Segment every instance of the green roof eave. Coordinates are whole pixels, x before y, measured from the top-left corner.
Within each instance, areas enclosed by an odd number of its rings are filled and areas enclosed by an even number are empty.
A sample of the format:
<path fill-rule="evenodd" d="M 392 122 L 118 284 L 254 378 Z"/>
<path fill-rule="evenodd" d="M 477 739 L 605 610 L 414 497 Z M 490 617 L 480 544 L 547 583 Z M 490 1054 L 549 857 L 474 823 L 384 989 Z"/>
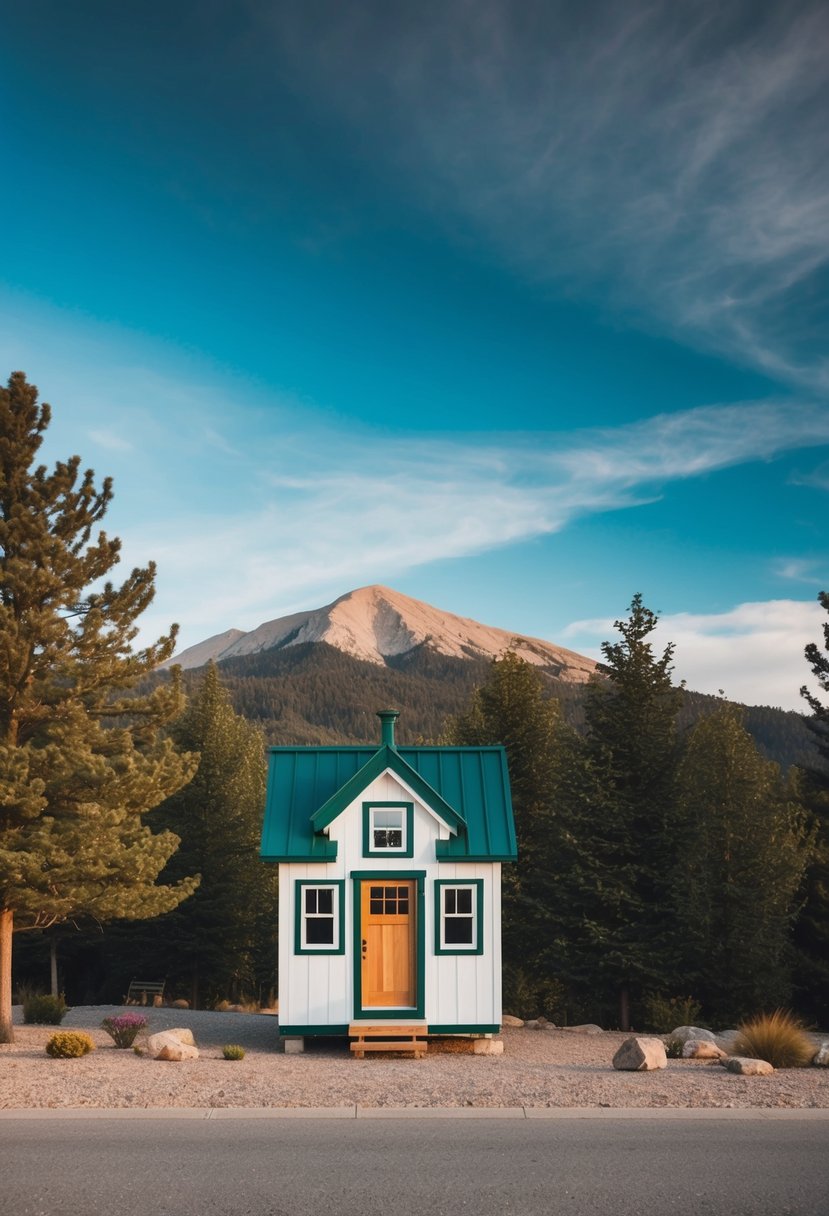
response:
<path fill-rule="evenodd" d="M 388 770 L 402 779 L 424 803 L 442 819 L 452 831 L 458 832 L 467 826 L 463 816 L 446 802 L 400 755 L 396 748 L 383 744 L 378 751 L 324 804 L 311 817 L 311 823 L 315 834 L 325 830 L 360 794 L 371 782 Z"/>

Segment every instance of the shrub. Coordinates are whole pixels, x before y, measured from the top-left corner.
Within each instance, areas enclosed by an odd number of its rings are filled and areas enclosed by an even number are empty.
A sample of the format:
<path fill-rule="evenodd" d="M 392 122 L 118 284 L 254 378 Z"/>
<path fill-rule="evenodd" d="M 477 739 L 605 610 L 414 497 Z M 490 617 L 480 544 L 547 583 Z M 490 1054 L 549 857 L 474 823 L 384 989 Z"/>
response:
<path fill-rule="evenodd" d="M 690 996 L 667 998 L 657 992 L 644 995 L 643 1004 L 645 1028 L 658 1033 L 667 1033 L 679 1026 L 701 1026 L 700 1018 L 702 1009 L 700 1003 Z"/>
<path fill-rule="evenodd" d="M 239 1060 L 243 1059 L 245 1055 L 245 1051 L 242 1046 L 234 1044 L 227 1044 L 222 1049 L 222 1053 L 225 1060 Z"/>
<path fill-rule="evenodd" d="M 504 987 L 503 1005 L 504 1009 L 524 1019 L 536 1018 L 541 1014 L 557 1024 L 564 1021 L 566 993 L 563 984 L 554 977 L 534 977 L 527 974 L 523 969 L 509 966 L 504 969 L 503 983 Z"/>
<path fill-rule="evenodd" d="M 802 1067 L 810 1064 L 815 1054 L 815 1045 L 798 1019 L 788 1011 L 779 1009 L 770 1014 L 762 1014 L 741 1023 L 738 1027 L 732 1050 L 734 1055 L 746 1056 L 765 1060 L 776 1068 Z"/>
<path fill-rule="evenodd" d="M 77 1058 L 95 1050 L 95 1044 L 89 1035 L 80 1031 L 61 1031 L 51 1036 L 46 1046 L 46 1051 L 52 1058 Z"/>
<path fill-rule="evenodd" d="M 23 1018 L 25 1024 L 36 1024 L 59 1025 L 68 1010 L 62 995 L 57 998 L 47 994 L 27 993 L 23 1001 Z"/>
<path fill-rule="evenodd" d="M 665 1044 L 666 1056 L 671 1059 L 679 1059 L 683 1058 L 683 1042 L 680 1038 L 668 1037 Z"/>
<path fill-rule="evenodd" d="M 103 1019 L 101 1026 L 113 1040 L 115 1047 L 120 1048 L 128 1048 L 132 1046 L 138 1033 L 146 1027 L 148 1021 L 143 1015 L 129 1013 Z"/>

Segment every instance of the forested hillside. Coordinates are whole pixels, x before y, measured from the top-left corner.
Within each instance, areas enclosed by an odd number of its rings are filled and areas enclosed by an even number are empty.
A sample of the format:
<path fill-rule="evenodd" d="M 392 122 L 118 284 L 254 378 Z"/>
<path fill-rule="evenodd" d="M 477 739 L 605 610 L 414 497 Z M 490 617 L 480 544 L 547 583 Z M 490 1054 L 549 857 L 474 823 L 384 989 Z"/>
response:
<path fill-rule="evenodd" d="M 484 681 L 491 665 L 486 661 L 472 658 L 465 660 L 439 655 L 423 645 L 383 666 L 354 658 L 325 643 L 312 643 L 230 659 L 219 664 L 223 684 L 229 689 L 235 710 L 260 726 L 268 744 L 370 743 L 378 739 L 377 709 L 392 705 L 402 710 L 398 738 L 406 744 L 438 740 L 448 718 L 464 710 L 473 690 Z M 744 722 L 763 754 L 785 768 L 807 762 L 814 756 L 812 739 L 801 715 L 767 707 L 746 707 Z M 545 673 L 550 695 L 559 698 L 565 719 L 578 730 L 583 729 L 586 685 L 559 681 L 551 673 Z M 718 699 L 693 692 L 685 692 L 678 724 L 683 731 L 716 705 Z M 184 672 L 185 683 L 194 686 L 203 676 L 203 668 Z"/>

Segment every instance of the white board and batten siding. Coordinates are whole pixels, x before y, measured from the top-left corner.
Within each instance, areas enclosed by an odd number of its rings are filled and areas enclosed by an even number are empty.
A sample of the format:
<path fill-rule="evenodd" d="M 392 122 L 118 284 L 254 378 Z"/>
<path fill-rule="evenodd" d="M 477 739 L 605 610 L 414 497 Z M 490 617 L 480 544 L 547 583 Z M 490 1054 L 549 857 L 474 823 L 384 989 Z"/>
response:
<path fill-rule="evenodd" d="M 396 871 L 425 871 L 425 1001 L 423 1018 L 399 1017 L 398 1022 L 440 1026 L 499 1025 L 501 1020 L 501 941 L 500 862 L 436 861 L 435 841 L 450 838 L 451 832 L 397 776 L 387 771 L 376 779 L 331 823 L 328 836 L 339 844 L 336 861 L 325 863 L 283 863 L 280 867 L 279 922 L 280 1022 L 285 1025 L 332 1026 L 351 1024 L 354 1013 L 354 983 L 352 873 L 374 871 L 392 877 Z M 294 939 L 296 884 L 297 879 L 320 881 L 345 880 L 345 954 L 295 954 Z M 435 954 L 435 879 L 447 880 L 483 879 L 482 955 Z M 414 802 L 412 858 L 363 857 L 363 802 Z"/>

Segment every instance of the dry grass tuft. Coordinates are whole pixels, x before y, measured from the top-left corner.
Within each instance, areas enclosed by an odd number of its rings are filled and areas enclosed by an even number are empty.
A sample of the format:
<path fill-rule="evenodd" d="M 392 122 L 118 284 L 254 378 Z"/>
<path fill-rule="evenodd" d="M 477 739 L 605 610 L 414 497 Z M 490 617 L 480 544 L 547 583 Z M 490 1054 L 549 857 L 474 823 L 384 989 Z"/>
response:
<path fill-rule="evenodd" d="M 815 1054 L 815 1046 L 799 1020 L 787 1011 L 779 1009 L 770 1014 L 762 1014 L 741 1023 L 732 1049 L 733 1054 L 765 1060 L 775 1068 L 803 1067 L 810 1064 Z"/>

